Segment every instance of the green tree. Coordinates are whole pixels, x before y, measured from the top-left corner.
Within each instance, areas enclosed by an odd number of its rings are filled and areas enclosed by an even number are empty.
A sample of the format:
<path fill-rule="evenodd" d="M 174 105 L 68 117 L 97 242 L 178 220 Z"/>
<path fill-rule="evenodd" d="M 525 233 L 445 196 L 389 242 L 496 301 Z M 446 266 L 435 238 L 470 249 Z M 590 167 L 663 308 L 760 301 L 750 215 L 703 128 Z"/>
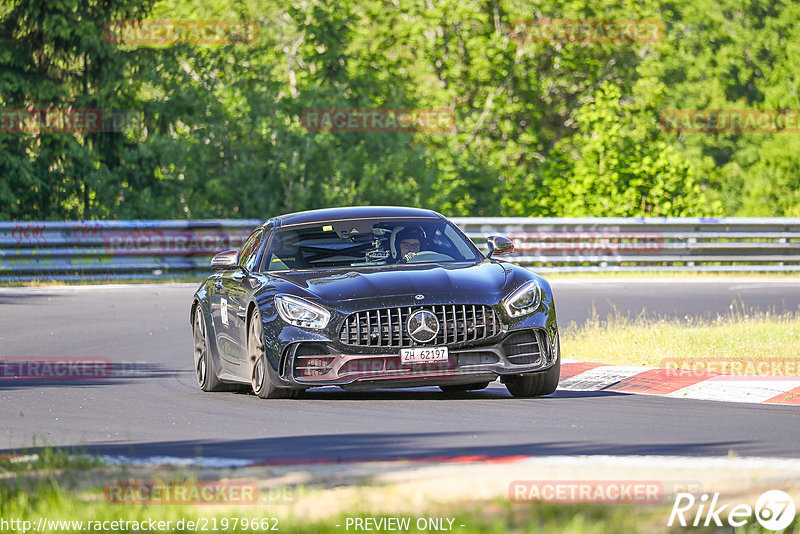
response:
<path fill-rule="evenodd" d="M 720 214 L 720 205 L 707 201 L 702 192 L 697 170 L 678 152 L 664 141 L 659 127 L 657 110 L 649 106 L 644 98 L 661 93 L 654 80 L 641 80 L 634 91 L 644 96 L 624 100 L 618 87 L 607 83 L 597 90 L 594 99 L 577 110 L 578 133 L 557 143 L 542 171 L 541 189 L 545 194 L 531 199 L 531 204 L 539 206 L 543 213 L 553 216 L 692 216 Z"/>
<path fill-rule="evenodd" d="M 308 0 L 290 5 L 272 0 L 8 0 L 0 6 L 0 106 L 5 109 L 82 108 L 133 110 L 140 119 L 120 132 L 65 133 L 0 131 L 0 219 L 239 217 L 261 218 L 288 211 L 347 204 L 403 204 L 430 207 L 452 215 L 797 215 L 800 211 L 800 135 L 673 133 L 658 128 L 659 113 L 666 109 L 797 109 L 800 7 L 791 2 L 651 0 L 630 5 L 612 1 L 415 0 L 398 3 L 387 0 Z M 118 46 L 101 38 L 105 21 L 143 19 L 257 21 L 260 35 L 253 44 Z M 450 109 L 457 115 L 453 132 L 315 132 L 304 129 L 301 119 L 306 109 L 385 108 Z M 519 21 L 532 19 L 661 20 L 667 30 L 660 42 L 533 42 L 519 39 Z"/>
<path fill-rule="evenodd" d="M 118 18 L 143 18 L 149 6 L 149 1 L 117 0 L 11 0 L 0 12 L 0 105 L 5 110 L 135 109 L 137 92 L 136 59 L 133 55 L 119 51 L 103 39 L 103 23 Z M 16 131 L 6 124 L 0 135 L 0 218 L 24 219 L 28 218 L 49 219 L 102 217 L 107 215 L 108 200 L 120 191 L 113 172 L 120 164 L 120 155 L 131 145 L 121 132 L 92 132 Z"/>

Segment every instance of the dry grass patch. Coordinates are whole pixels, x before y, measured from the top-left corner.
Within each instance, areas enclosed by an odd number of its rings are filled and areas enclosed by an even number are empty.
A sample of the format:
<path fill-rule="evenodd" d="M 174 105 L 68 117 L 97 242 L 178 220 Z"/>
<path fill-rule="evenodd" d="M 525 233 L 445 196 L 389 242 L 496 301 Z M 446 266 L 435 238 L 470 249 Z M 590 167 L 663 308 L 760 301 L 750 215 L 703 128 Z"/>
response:
<path fill-rule="evenodd" d="M 784 375 L 800 375 L 800 313 L 779 314 L 755 311 L 745 311 L 735 302 L 728 315 L 704 319 L 686 317 L 682 319 L 666 318 L 629 317 L 618 314 L 603 320 L 596 314 L 583 325 L 571 324 L 561 330 L 562 355 L 567 358 L 621 365 L 693 368 L 722 371 L 738 374 L 773 374 L 776 368 Z"/>

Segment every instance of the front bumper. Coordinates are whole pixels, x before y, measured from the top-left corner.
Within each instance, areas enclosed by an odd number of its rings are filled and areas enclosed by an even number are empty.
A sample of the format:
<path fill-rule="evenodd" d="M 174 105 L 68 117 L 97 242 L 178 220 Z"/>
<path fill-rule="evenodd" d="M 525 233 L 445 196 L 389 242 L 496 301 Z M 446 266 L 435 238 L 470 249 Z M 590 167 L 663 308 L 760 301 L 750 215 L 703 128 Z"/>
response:
<path fill-rule="evenodd" d="M 423 385 L 452 385 L 492 381 L 500 376 L 545 371 L 553 365 L 557 356 L 557 332 L 555 328 L 536 327 L 504 331 L 491 338 L 473 343 L 460 343 L 449 346 L 449 357 L 447 361 L 421 364 L 401 364 L 399 349 L 386 347 L 354 347 L 331 341 L 301 341 L 285 346 L 280 369 L 281 380 L 294 387 L 340 386 L 348 389 L 378 387 L 411 387 Z"/>

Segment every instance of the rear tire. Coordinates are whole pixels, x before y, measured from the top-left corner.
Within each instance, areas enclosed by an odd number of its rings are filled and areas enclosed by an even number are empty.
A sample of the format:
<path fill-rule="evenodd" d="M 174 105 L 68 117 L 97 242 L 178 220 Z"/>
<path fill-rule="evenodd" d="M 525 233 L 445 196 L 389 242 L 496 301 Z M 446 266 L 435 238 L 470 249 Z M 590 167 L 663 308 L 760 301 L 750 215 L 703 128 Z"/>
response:
<path fill-rule="evenodd" d="M 487 388 L 490 382 L 481 382 L 479 383 L 475 383 L 455 385 L 440 385 L 439 387 L 443 392 L 448 393 L 461 393 L 469 391 L 481 390 Z"/>
<path fill-rule="evenodd" d="M 271 379 L 273 372 L 267 360 L 266 349 L 263 339 L 263 329 L 259 311 L 255 309 L 251 314 L 247 341 L 252 391 L 258 396 L 263 399 L 299 398 L 305 390 L 300 389 L 281 388 L 274 385 Z"/>
<path fill-rule="evenodd" d="M 557 388 L 560 377 L 560 344 L 557 339 L 557 354 L 555 363 L 546 371 L 516 376 L 506 378 L 505 383 L 508 390 L 513 397 L 525 398 L 542 396 L 554 393 Z"/>
<path fill-rule="evenodd" d="M 195 316 L 193 324 L 194 354 L 194 361 L 197 380 L 200 387 L 203 391 L 210 392 L 223 391 L 226 389 L 224 384 L 219 380 L 213 359 L 210 353 L 206 326 L 200 303 L 195 307 Z"/>

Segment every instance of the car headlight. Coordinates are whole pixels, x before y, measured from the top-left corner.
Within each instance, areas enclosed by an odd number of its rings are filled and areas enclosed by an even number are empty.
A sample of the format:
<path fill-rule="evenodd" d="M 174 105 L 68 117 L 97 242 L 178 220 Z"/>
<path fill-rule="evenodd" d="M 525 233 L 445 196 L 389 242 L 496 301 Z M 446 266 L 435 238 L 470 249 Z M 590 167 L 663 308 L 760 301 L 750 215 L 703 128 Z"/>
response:
<path fill-rule="evenodd" d="M 536 280 L 532 280 L 522 285 L 503 300 L 503 305 L 509 316 L 516 317 L 528 314 L 533 312 L 540 306 L 542 294 L 541 288 Z"/>
<path fill-rule="evenodd" d="M 282 319 L 288 323 L 297 326 L 318 329 L 324 328 L 328 323 L 331 317 L 330 312 L 319 306 L 311 303 L 300 298 L 286 295 L 276 295 L 275 302 L 279 314 Z"/>

